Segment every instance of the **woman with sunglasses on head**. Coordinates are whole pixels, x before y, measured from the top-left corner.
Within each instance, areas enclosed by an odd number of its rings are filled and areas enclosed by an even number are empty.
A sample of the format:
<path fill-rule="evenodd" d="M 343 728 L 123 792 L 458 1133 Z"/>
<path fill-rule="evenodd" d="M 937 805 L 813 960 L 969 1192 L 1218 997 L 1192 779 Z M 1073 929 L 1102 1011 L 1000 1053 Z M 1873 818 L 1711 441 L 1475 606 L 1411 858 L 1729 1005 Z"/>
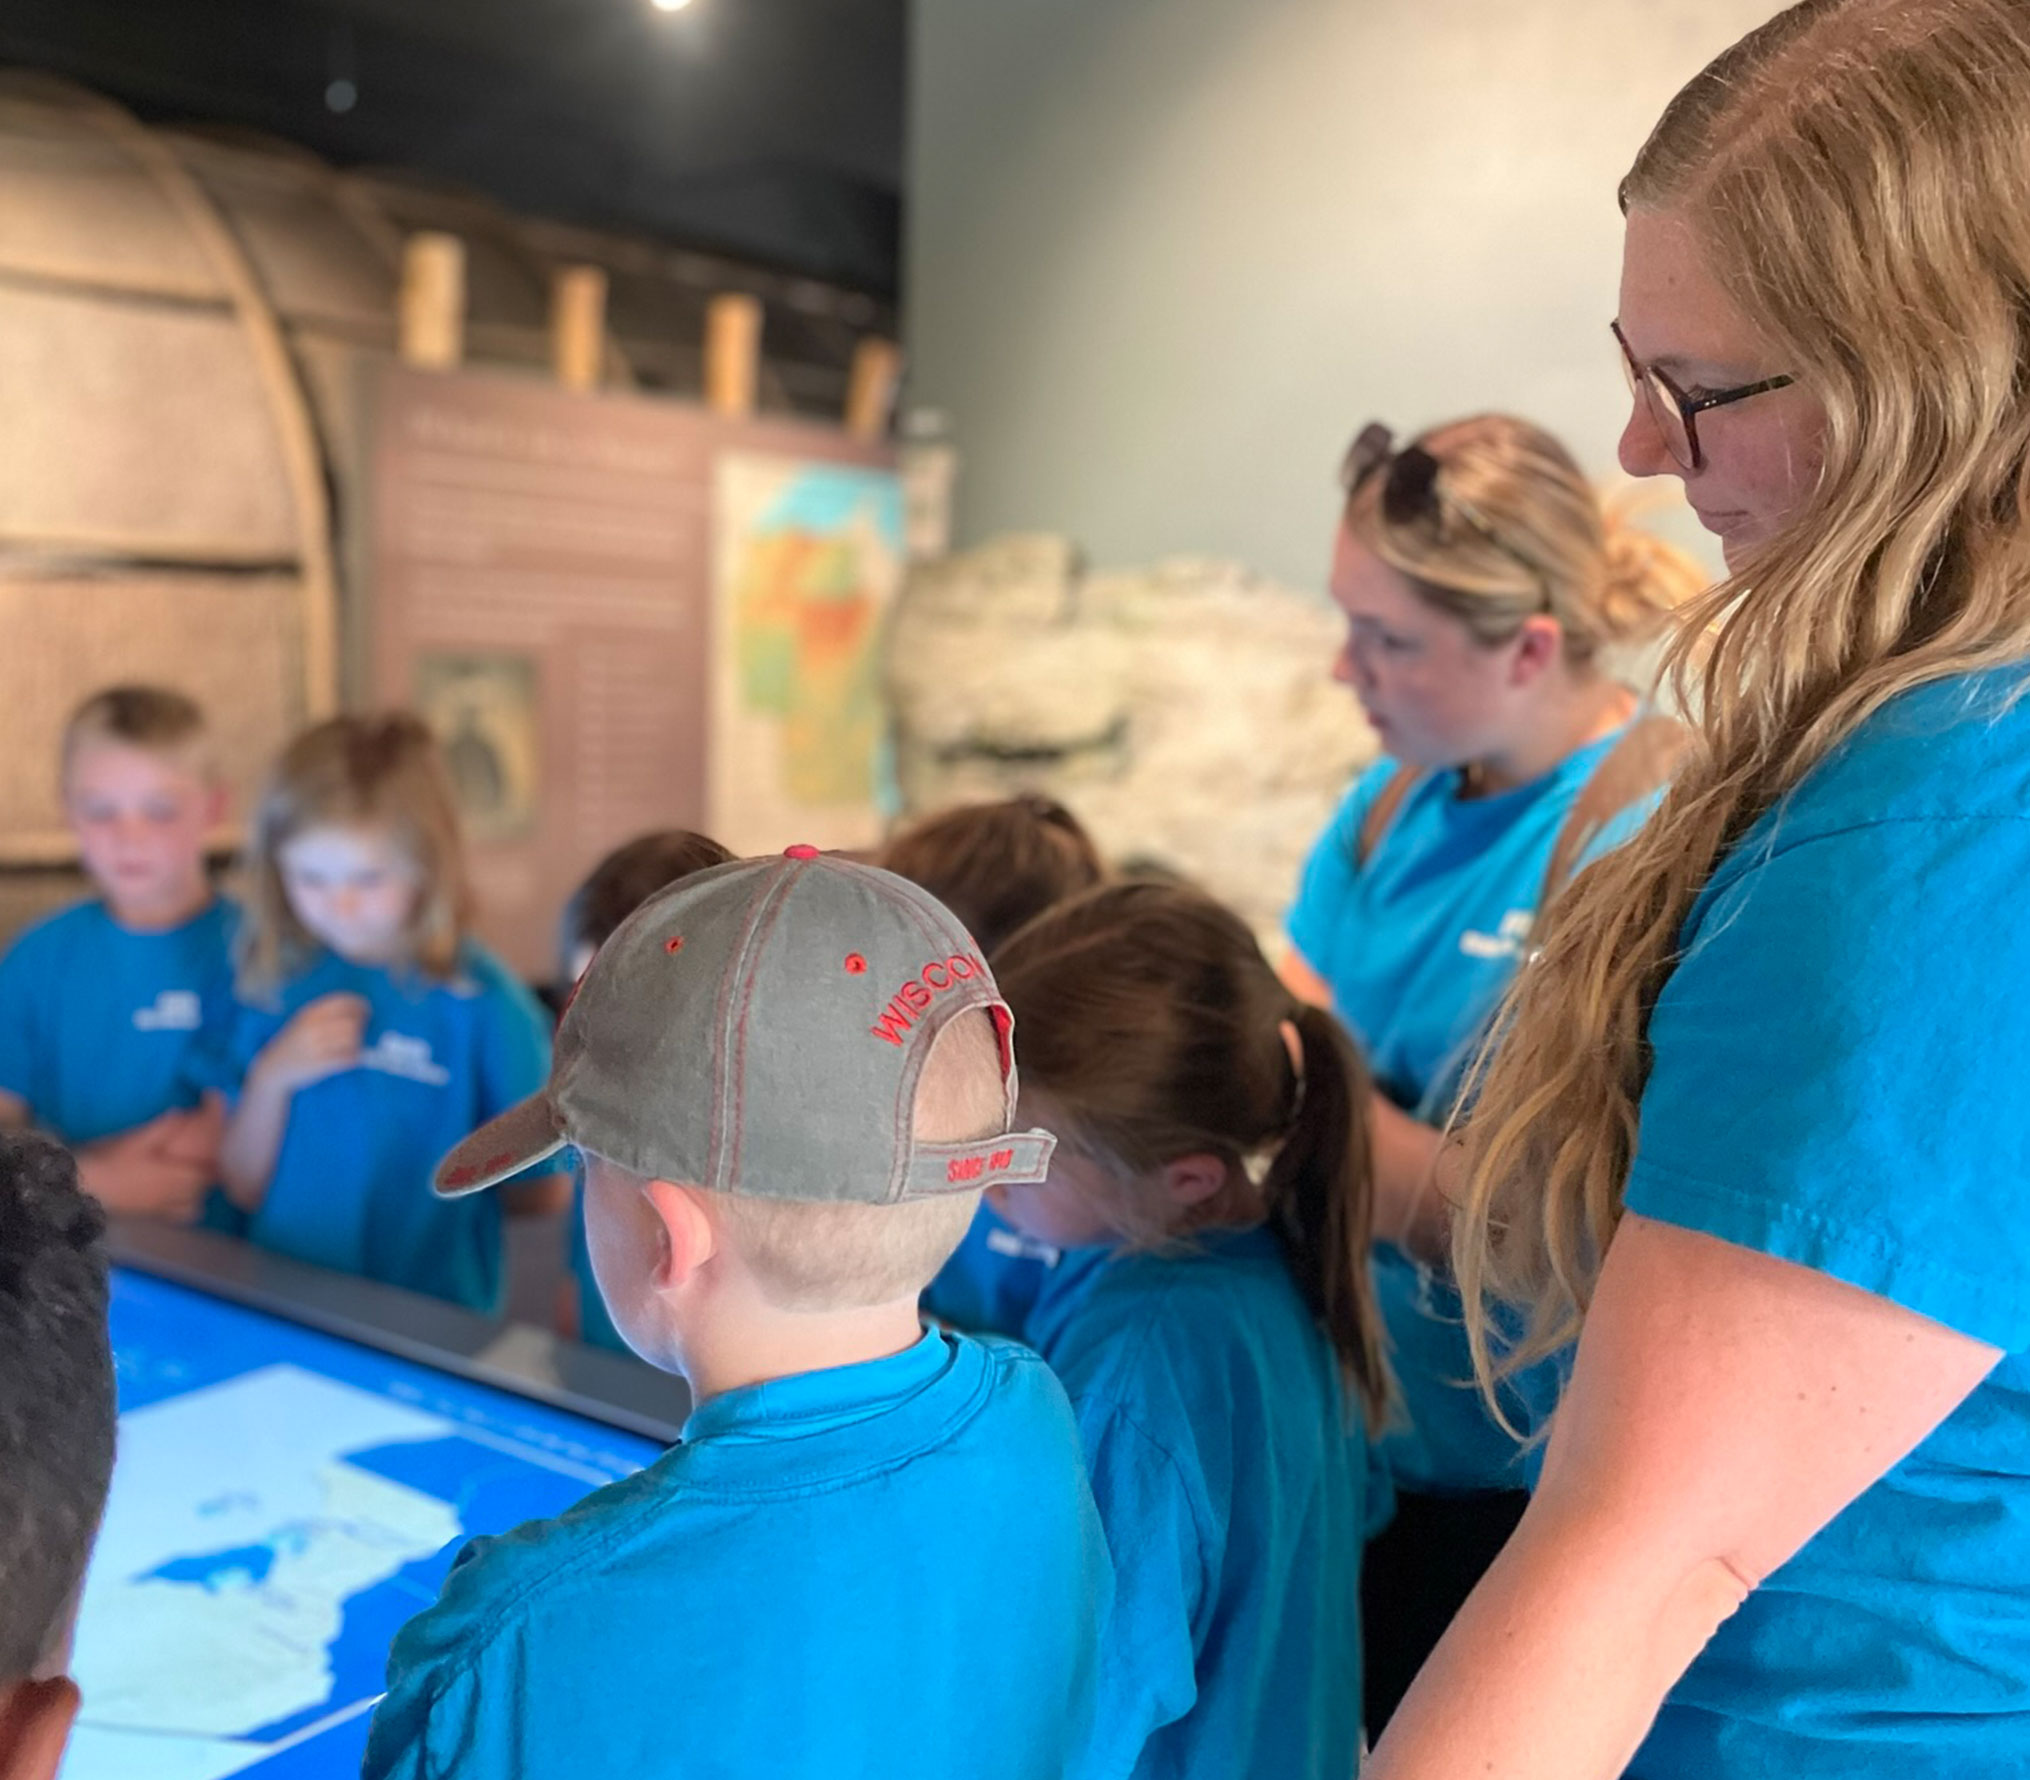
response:
<path fill-rule="evenodd" d="M 1733 579 L 1688 611 L 1674 654 L 1703 735 L 1652 822 L 1552 910 L 1476 1098 L 1459 1167 L 1456 1260 L 1481 1346 L 1495 1317 L 1508 1364 L 1556 1354 L 1562 1379 L 1531 1509 L 1403 1704 L 1373 1762 L 1371 1780 L 1828 1778 L 2030 1775 L 2030 1130 L 2021 1084 L 2030 1018 L 2030 268 L 2030 9 L 2019 0 L 1821 0 L 1788 10 L 1722 55 L 1671 103 L 1628 177 L 1619 329 L 1638 393 L 1621 452 L 1632 472 L 1675 475 L 1724 544 Z"/>
<path fill-rule="evenodd" d="M 1378 1087 L 1370 1119 L 1377 1184 L 1377 1277 L 1408 1422 L 1384 1447 L 1398 1490 L 1398 1519 L 1370 1548 L 1364 1591 L 1368 1632 L 1367 1723 L 1375 1732 L 1523 1511 L 1521 1448 L 1474 1392 L 1460 1309 L 1444 1275 L 1444 1227 L 1426 1191 L 1444 1123 L 1487 1017 L 1522 958 L 1540 902 L 1583 861 L 1626 835 L 1646 813 L 1684 735 L 1679 726 L 1645 712 L 1604 658 L 1706 582 L 1691 561 L 1609 513 L 1569 453 L 1538 426 L 1490 414 L 1443 426 L 1398 449 L 1386 427 L 1367 427 L 1348 454 L 1330 587 L 1349 624 L 1335 675 L 1353 689 L 1389 756 L 1356 784 L 1308 860 L 1292 914 L 1286 978 L 1301 996 L 1333 1006 L 1362 1043 Z"/>

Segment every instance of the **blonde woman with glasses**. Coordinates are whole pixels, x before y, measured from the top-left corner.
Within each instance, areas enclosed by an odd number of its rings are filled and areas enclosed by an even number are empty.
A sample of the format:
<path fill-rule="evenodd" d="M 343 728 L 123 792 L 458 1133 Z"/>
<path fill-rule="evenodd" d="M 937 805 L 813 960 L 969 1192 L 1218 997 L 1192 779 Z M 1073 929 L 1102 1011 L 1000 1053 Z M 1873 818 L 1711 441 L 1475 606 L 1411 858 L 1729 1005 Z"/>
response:
<path fill-rule="evenodd" d="M 1562 1378 L 1530 1510 L 1406 1699 L 1372 1761 L 1369 1780 L 1568 1780 L 2030 1774 L 2030 1109 L 2021 1086 L 2030 1022 L 2030 129 L 2030 9 L 2019 0 L 1821 0 L 1790 9 L 1724 54 L 1672 102 L 1622 187 L 1627 239 L 1617 330 L 1636 394 L 1621 453 L 1631 472 L 1675 475 L 1724 548 L 1733 578 L 1687 611 L 1675 658 L 1700 741 L 1651 823 L 1553 908 L 1511 999 L 1459 1155 L 1453 1247 L 1483 1376 L 1557 1355 Z"/>

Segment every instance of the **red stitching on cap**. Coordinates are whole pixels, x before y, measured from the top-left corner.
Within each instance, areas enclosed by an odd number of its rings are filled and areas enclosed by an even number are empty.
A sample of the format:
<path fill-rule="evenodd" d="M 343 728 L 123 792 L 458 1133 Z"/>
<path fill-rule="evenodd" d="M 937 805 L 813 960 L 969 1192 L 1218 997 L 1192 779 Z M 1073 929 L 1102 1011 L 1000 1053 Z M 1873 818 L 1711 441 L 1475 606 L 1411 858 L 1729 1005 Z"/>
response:
<path fill-rule="evenodd" d="M 868 963 L 864 956 L 856 952 L 848 954 L 844 962 L 844 968 L 848 973 L 858 975 L 867 973 Z"/>
<path fill-rule="evenodd" d="M 665 951 L 669 954 L 675 954 L 683 948 L 685 942 L 683 936 L 672 936 L 665 943 Z"/>

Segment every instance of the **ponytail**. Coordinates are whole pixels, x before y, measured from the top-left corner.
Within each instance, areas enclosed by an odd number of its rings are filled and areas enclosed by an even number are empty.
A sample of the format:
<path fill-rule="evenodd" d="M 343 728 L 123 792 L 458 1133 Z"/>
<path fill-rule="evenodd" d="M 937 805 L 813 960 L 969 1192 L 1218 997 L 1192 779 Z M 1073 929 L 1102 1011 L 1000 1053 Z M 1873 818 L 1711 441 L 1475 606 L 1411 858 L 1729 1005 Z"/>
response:
<path fill-rule="evenodd" d="M 1368 1260 L 1373 1204 L 1367 1073 L 1337 1021 L 1323 1009 L 1299 1004 L 1290 1021 L 1297 1037 L 1295 1116 L 1262 1183 L 1269 1219 L 1301 1294 L 1335 1350 L 1347 1383 L 1360 1399 L 1370 1431 L 1379 1433 L 1391 1399 L 1383 1327 L 1370 1282 Z"/>
<path fill-rule="evenodd" d="M 1274 1233 L 1301 1298 L 1335 1352 L 1344 1381 L 1378 1431 L 1390 1399 L 1385 1344 L 1366 1261 L 1372 1218 L 1367 1072 L 1331 1014 L 1299 1005 L 1270 968 L 1252 931 L 1234 913 L 1190 886 L 1135 881 L 1105 885 L 1054 907 L 1017 931 L 994 956 L 994 976 L 1013 1014 L 1024 1092 L 1046 1096 L 1059 1138 L 1125 1183 L 1199 1151 L 1226 1160 L 1229 1184 L 1197 1228 L 1265 1223 Z M 1131 1244 L 1162 1249 L 1188 1236 L 1166 1196 L 1125 1192 L 1109 1197 L 1108 1220 Z"/>

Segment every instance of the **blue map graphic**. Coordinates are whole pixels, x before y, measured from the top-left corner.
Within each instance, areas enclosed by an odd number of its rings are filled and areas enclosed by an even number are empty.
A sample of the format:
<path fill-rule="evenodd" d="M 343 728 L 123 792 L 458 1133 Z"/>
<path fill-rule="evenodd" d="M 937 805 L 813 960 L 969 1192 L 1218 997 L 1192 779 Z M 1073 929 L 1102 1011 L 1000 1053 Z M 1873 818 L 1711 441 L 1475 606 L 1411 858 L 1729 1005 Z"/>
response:
<path fill-rule="evenodd" d="M 115 1272 L 112 1324 L 121 1391 L 121 1446 L 114 1487 L 81 1608 L 73 1668 L 85 1697 L 63 1780 L 209 1780 L 356 1775 L 395 1631 L 432 1601 L 464 1540 L 550 1515 L 659 1456 L 655 1443 L 139 1274 Z"/>

